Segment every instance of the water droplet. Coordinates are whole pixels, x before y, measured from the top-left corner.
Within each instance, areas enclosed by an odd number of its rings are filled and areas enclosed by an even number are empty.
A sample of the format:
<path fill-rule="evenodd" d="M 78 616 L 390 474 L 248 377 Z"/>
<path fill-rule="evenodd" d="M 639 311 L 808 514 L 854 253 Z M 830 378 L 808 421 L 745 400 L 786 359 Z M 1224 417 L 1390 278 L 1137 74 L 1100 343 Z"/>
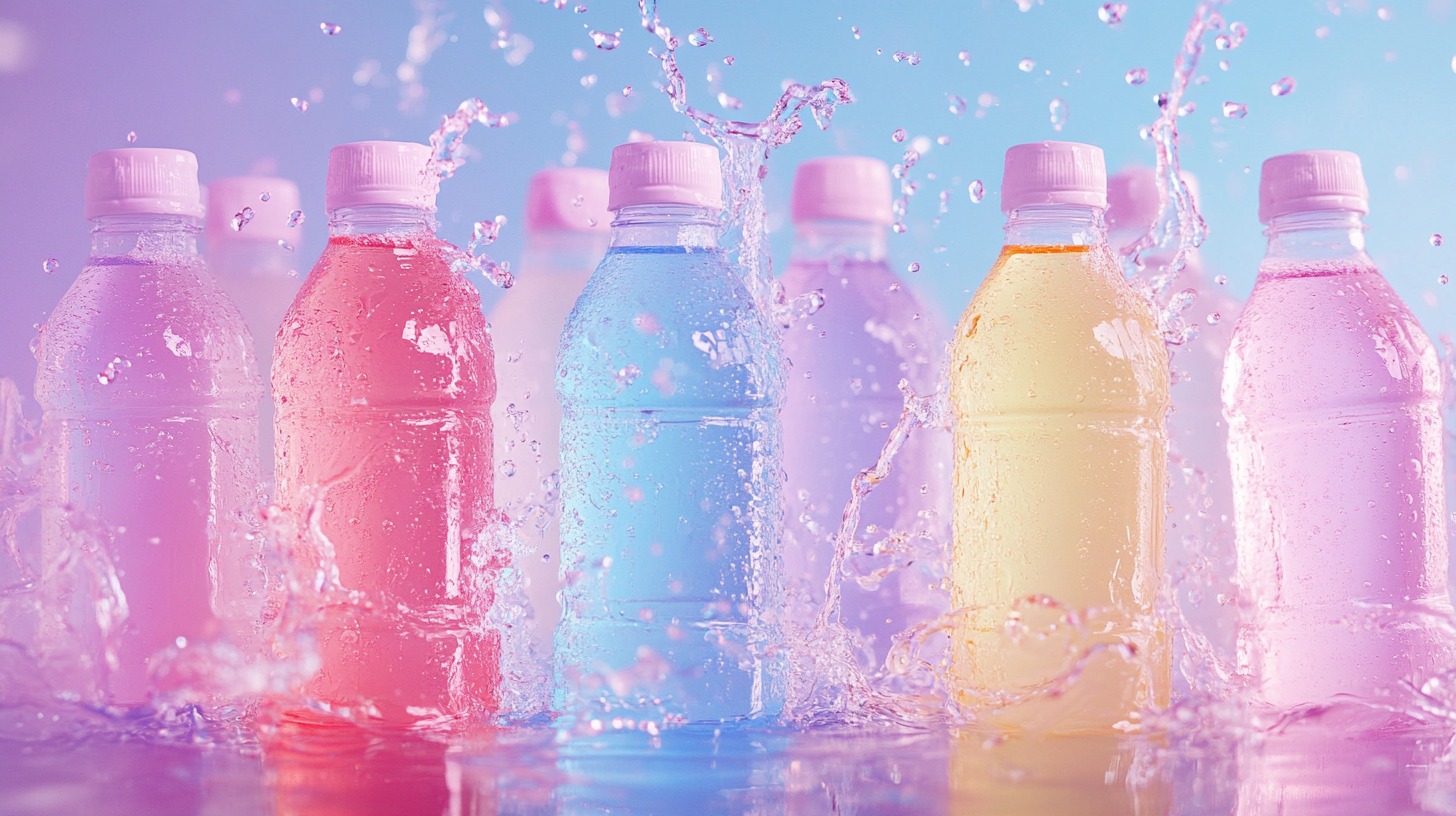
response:
<path fill-rule="evenodd" d="M 1068 112 L 1068 105 L 1062 98 L 1054 98 L 1048 105 L 1051 123 L 1055 131 L 1060 132 L 1064 127 L 1066 123 Z"/>
<path fill-rule="evenodd" d="M 136 131 L 131 131 L 127 133 L 126 139 L 128 143 L 135 143 L 138 137 Z"/>
<path fill-rule="evenodd" d="M 1222 319 L 1220 312 L 1212 312 L 1206 316 L 1206 322 L 1210 325 L 1217 325 Z"/>
<path fill-rule="evenodd" d="M 960 116 L 964 114 L 967 108 L 967 103 L 965 99 L 955 94 L 950 94 L 948 98 L 949 100 L 948 110 L 955 115 Z"/>
<path fill-rule="evenodd" d="M 1437 280 L 1440 285 L 1447 285 L 1449 282 L 1449 276 L 1446 274 L 1442 274 L 1438 276 Z"/>
<path fill-rule="evenodd" d="M 1127 3 L 1106 3 L 1099 8 L 1098 12 L 1098 17 L 1102 22 L 1112 26 L 1116 26 L 1122 22 L 1127 11 Z"/>
<path fill-rule="evenodd" d="M 967 50 L 962 50 L 958 52 L 957 57 L 963 65 L 968 66 L 971 64 L 971 52 Z M 1453 58 L 1453 67 L 1456 67 L 1456 58 Z"/>
<path fill-rule="evenodd" d="M 286 227 L 294 228 L 304 223 L 306 217 L 303 211 L 295 209 L 289 213 L 286 223 Z"/>
<path fill-rule="evenodd" d="M 508 459 L 501 462 L 500 467 L 501 473 L 508 478 L 514 476 L 517 472 L 517 467 L 513 460 Z"/>
<path fill-rule="evenodd" d="M 1128 70 L 1124 77 L 1126 83 L 1131 86 L 1139 86 L 1145 83 L 1148 78 L 1148 72 L 1146 68 L 1138 67 Z"/>
<path fill-rule="evenodd" d="M 892 56 L 893 61 L 899 63 L 905 63 L 912 66 L 916 66 L 920 63 L 921 59 L 919 52 L 914 52 L 896 51 Z"/>
<path fill-rule="evenodd" d="M 907 136 L 905 129 L 899 128 L 892 133 L 892 141 L 899 143 L 904 142 Z"/>
<path fill-rule="evenodd" d="M 291 97 L 290 101 L 293 106 L 301 112 L 306 112 L 309 107 L 309 102 L 306 100 L 299 97 Z"/>
<path fill-rule="evenodd" d="M 42 268 L 45 273 L 50 274 L 55 272 L 60 266 L 59 261 L 55 258 L 48 258 L 43 261 Z"/>
<path fill-rule="evenodd" d="M 712 43 L 714 39 L 710 33 L 704 28 L 699 28 L 688 35 L 688 42 L 695 47 L 702 47 Z"/>
<path fill-rule="evenodd" d="M 1215 276 L 1214 283 L 1220 286 L 1225 286 L 1228 281 L 1228 277 L 1222 274 Z"/>
<path fill-rule="evenodd" d="M 977 204 L 981 203 L 984 199 L 985 195 L 985 188 L 982 180 L 976 179 L 971 182 L 968 187 L 969 197 L 972 203 Z"/>
<path fill-rule="evenodd" d="M 1438 247 L 1443 244 L 1443 236 L 1439 233 L 1432 233 L 1429 239 L 1430 246 Z"/>
<path fill-rule="evenodd" d="M 271 197 L 270 193 L 266 191 L 260 192 L 259 199 L 260 201 L 265 203 L 269 201 Z"/>
<path fill-rule="evenodd" d="M 587 12 L 587 6 L 584 4 L 579 4 L 574 8 L 574 12 L 578 14 L 583 14 Z"/>
<path fill-rule="evenodd" d="M 947 135 L 940 135 L 936 137 L 936 144 L 943 146 L 950 145 L 952 141 L 951 137 Z"/>
<path fill-rule="evenodd" d="M 581 77 L 580 82 L 581 86 L 588 89 L 594 87 L 598 78 L 596 74 L 589 74 Z"/>
<path fill-rule="evenodd" d="M 727 55 L 722 61 L 724 65 L 729 66 L 734 65 L 735 61 L 735 57 L 731 55 Z"/>
<path fill-rule="evenodd" d="M 1286 76 L 1271 84 L 1270 89 L 1272 95 L 1278 97 L 1286 96 L 1294 91 L 1296 86 L 1296 81 L 1291 77 Z"/>
<path fill-rule="evenodd" d="M 612 51 L 620 45 L 620 32 L 608 32 L 593 30 L 588 33 L 596 48 L 605 51 Z"/>
<path fill-rule="evenodd" d="M 860 29 L 856 26 L 851 26 L 851 32 L 855 40 L 861 39 L 861 33 Z"/>
<path fill-rule="evenodd" d="M 921 269 L 921 264 L 918 262 L 911 262 L 906 269 L 910 273 L 918 273 Z"/>
<path fill-rule="evenodd" d="M 277 244 L 279 248 L 292 253 L 295 249 L 295 247 L 285 239 L 278 239 Z"/>
<path fill-rule="evenodd" d="M 338 24 L 327 22 L 320 22 L 320 29 L 323 34 L 330 36 L 335 36 L 342 32 L 342 26 Z"/>
<path fill-rule="evenodd" d="M 1025 58 L 1019 61 L 1018 66 L 1019 70 L 1025 73 L 1029 73 L 1035 68 L 1036 64 L 1034 60 L 1027 58 Z"/>
<path fill-rule="evenodd" d="M 1389 7 L 1380 7 L 1377 11 L 1377 17 L 1382 21 L 1390 21 L 1393 17 L 1393 10 Z"/>
<path fill-rule="evenodd" d="M 1247 107 L 1243 104 L 1231 101 L 1226 101 L 1222 107 L 1222 113 L 1225 118 L 1236 119 L 1243 119 L 1247 114 Z"/>

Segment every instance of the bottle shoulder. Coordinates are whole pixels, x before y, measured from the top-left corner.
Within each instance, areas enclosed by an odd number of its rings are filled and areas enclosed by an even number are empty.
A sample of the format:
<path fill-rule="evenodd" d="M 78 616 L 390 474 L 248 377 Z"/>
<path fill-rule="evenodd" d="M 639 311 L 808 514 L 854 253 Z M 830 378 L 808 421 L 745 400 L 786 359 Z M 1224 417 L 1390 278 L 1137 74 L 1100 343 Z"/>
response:
<path fill-rule="evenodd" d="M 1169 359 L 1153 305 L 1130 285 L 1110 249 L 1104 248 L 1042 248 L 1006 247 L 957 325 L 951 353 L 952 398 L 959 412 L 970 415 L 1063 412 L 1115 412 L 1161 417 L 1169 404 Z"/>

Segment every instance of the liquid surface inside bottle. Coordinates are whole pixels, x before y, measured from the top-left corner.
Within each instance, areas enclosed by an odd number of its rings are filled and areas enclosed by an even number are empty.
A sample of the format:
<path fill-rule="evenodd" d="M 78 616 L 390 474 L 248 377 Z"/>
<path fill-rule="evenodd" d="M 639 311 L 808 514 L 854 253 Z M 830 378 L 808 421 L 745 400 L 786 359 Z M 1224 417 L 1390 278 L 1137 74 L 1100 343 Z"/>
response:
<path fill-rule="evenodd" d="M 484 629 L 481 616 L 493 600 L 493 576 L 506 558 L 486 536 L 492 520 L 493 482 L 491 403 L 495 393 L 493 350 L 476 290 L 449 263 L 455 251 L 434 236 L 433 220 L 424 210 L 392 205 L 366 205 L 334 211 L 329 242 L 282 324 L 272 374 L 276 401 L 277 500 L 300 526 L 300 556 L 337 569 L 337 585 L 319 613 L 317 644 L 321 667 L 308 692 L 321 700 L 373 713 L 390 722 L 494 709 L 499 693 L 499 635 Z"/>
<path fill-rule="evenodd" d="M 563 612 L 556 636 L 557 706 L 572 711 L 644 714 L 665 722 L 715 722 L 773 715 L 783 706 L 783 659 L 775 654 L 781 600 L 779 539 L 782 492 L 780 411 L 785 383 L 778 339 L 717 242 L 716 214 L 702 207 L 642 205 L 622 208 L 614 223 L 612 245 L 570 315 L 562 341 L 556 381 L 563 409 L 561 428 Z"/>
<path fill-rule="evenodd" d="M 1256 697 L 1277 707 L 1331 702 L 1343 696 L 1366 701 L 1388 699 L 1404 681 L 1415 683 L 1450 664 L 1454 651 L 1439 622 L 1449 615 L 1439 359 L 1422 328 L 1364 251 L 1363 221 L 1356 211 L 1290 213 L 1271 222 L 1269 248 L 1252 293 L 1234 332 L 1223 386 L 1236 505 L 1238 576 L 1250 605 L 1240 632 L 1240 667 L 1255 683 Z"/>
<path fill-rule="evenodd" d="M 113 653 L 114 666 L 99 658 L 65 681 L 119 705 L 145 702 L 160 652 L 228 632 L 245 642 L 257 616 L 262 580 L 255 533 L 259 507 L 257 447 L 258 374 L 244 320 L 197 255 L 195 220 L 182 216 L 128 214 L 97 217 L 90 260 L 42 328 L 38 349 L 37 401 L 42 405 L 48 495 L 43 507 L 43 549 L 48 572 L 66 576 L 57 586 L 60 615 L 43 624 L 61 627 L 43 639 L 59 650 L 78 648 L 72 640 L 97 621 L 97 605 L 119 588 L 126 614 L 118 630 L 78 649 L 81 654 Z M 83 568 L 82 552 L 99 552 L 111 562 L 119 582 L 115 589 L 96 585 L 103 575 Z"/>
<path fill-rule="evenodd" d="M 958 700 L 989 724 L 1012 730 L 1106 733 L 1144 707 L 1167 705 L 1170 677 L 1167 637 L 1153 613 L 1162 575 L 1169 377 L 1167 355 L 1151 305 L 1130 288 L 1102 234 L 1100 209 L 1062 205 L 1022 207 L 1009 220 L 1007 245 L 962 318 L 952 349 L 952 401 L 956 419 L 952 604 L 963 611 L 953 638 L 951 672 Z"/>

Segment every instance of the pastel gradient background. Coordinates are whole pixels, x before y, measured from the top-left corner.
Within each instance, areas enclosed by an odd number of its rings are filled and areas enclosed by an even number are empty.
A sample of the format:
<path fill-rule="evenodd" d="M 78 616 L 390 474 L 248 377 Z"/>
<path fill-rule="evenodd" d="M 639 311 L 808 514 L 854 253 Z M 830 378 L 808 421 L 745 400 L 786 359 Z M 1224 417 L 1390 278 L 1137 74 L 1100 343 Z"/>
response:
<path fill-rule="evenodd" d="M 87 154 L 128 144 L 185 147 L 199 154 L 203 180 L 247 172 L 278 173 L 299 182 L 308 219 L 296 244 L 299 269 L 310 267 L 324 242 L 323 186 L 327 149 L 338 142 L 376 138 L 423 140 L 462 99 L 475 96 L 520 118 L 507 130 L 474 130 L 467 139 L 477 156 L 443 187 L 440 198 L 443 237 L 464 244 L 472 222 L 504 213 L 510 220 L 491 254 L 513 260 L 521 249 L 523 192 L 530 172 L 552 164 L 606 165 L 610 149 L 635 131 L 676 139 L 689 127 L 654 86 L 660 74 L 633 0 L 579 0 L 559 9 L 536 2 L 332 2 L 267 0 L 215 3 L 158 0 L 137 4 L 12 2 L 0 7 L 0 231 L 6 287 L 0 330 L 0 374 L 29 384 L 34 370 L 27 343 L 84 261 L 89 241 L 80 203 Z M 810 128 L 774 157 L 767 183 L 779 266 L 787 256 L 787 197 L 794 163 L 815 155 L 855 151 L 896 162 L 918 136 L 930 144 L 911 176 L 920 188 L 910 202 L 907 233 L 891 238 L 896 268 L 921 264 L 909 277 L 949 319 L 959 314 L 1000 248 L 999 177 L 1003 150 L 1016 142 L 1058 137 L 1102 144 L 1112 168 L 1153 158 L 1137 131 L 1156 117 L 1153 94 L 1165 88 L 1194 3 L 1130 0 L 1120 27 L 1099 21 L 1097 1 L 1017 1 L 787 2 L 780 0 L 663 0 L 659 13 L 681 38 L 704 26 L 715 42 L 680 52 L 694 103 L 719 112 L 714 87 L 743 100 L 740 119 L 764 116 L 787 78 L 809 82 L 837 76 L 848 80 L 858 100 L 840 111 L 828 133 Z M 1208 50 L 1188 99 L 1198 107 L 1181 120 L 1185 165 L 1199 176 L 1211 233 L 1204 251 L 1211 274 L 1227 274 L 1232 292 L 1246 295 L 1264 242 L 1255 215 L 1259 162 L 1273 153 L 1312 147 L 1347 148 L 1362 154 L 1372 195 L 1371 252 L 1435 337 L 1452 327 L 1439 278 L 1456 246 L 1432 247 L 1431 233 L 1456 230 L 1456 162 L 1450 161 L 1456 90 L 1456 11 L 1451 0 L 1391 3 L 1232 0 L 1223 15 L 1248 26 L 1248 38 L 1234 51 Z M 589 30 L 622 31 L 620 48 L 605 52 L 592 46 Z M 515 45 L 497 49 L 491 15 L 507 20 Z M 433 36 L 439 41 L 410 84 L 406 53 L 423 54 Z M 1055 131 L 1047 109 L 1056 97 L 1068 106 L 1065 128 Z M 1274 97 L 1269 86 L 1286 75 L 1298 83 L 1292 95 Z M 972 179 L 985 180 L 987 199 L 974 205 L 966 193 Z M 1140 66 L 1150 73 L 1146 85 L 1129 87 L 1123 74 Z M 1247 104 L 1246 119 L 1224 118 L 1224 101 Z M 967 100 L 964 116 L 948 111 L 950 93 Z M 892 59 L 896 51 L 919 53 L 919 64 Z M 949 191 L 948 211 L 937 220 L 940 192 Z M 343 27 L 335 37 L 320 32 L 324 20 Z M 306 113 L 289 104 L 292 96 L 310 100 Z M 59 259 L 58 272 L 43 272 L 46 257 Z M 901 145 L 891 139 L 898 127 L 910 137 Z"/>

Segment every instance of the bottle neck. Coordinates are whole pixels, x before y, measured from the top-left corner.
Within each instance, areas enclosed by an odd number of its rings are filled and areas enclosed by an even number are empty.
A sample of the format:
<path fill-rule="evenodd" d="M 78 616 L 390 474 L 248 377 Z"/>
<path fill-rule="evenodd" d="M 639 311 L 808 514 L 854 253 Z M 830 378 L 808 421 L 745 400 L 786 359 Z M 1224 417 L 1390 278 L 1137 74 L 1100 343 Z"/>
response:
<path fill-rule="evenodd" d="M 887 257 L 887 230 L 883 225 L 867 222 L 837 221 L 815 221 L 796 223 L 790 260 L 807 261 L 821 261 L 837 258 L 874 262 L 884 261 Z"/>
<path fill-rule="evenodd" d="M 1327 210 L 1291 213 L 1274 217 L 1269 223 L 1265 233 L 1268 238 L 1265 260 L 1345 260 L 1369 263 L 1370 259 L 1365 250 L 1365 226 L 1361 213 L 1351 210 Z"/>
<path fill-rule="evenodd" d="M 349 207 L 343 207 L 330 211 L 329 231 L 330 237 L 356 235 L 397 234 L 413 235 L 422 233 L 433 235 L 438 227 L 433 211 L 404 205 L 384 204 L 372 204 Z"/>
<path fill-rule="evenodd" d="M 1103 209 L 1098 207 L 1066 204 L 1025 205 L 1009 213 L 1005 226 L 1006 242 L 1007 246 L 1092 246 L 1106 242 L 1106 232 Z"/>
<path fill-rule="evenodd" d="M 93 220 L 91 256 L 95 258 L 126 256 L 158 257 L 196 256 L 198 237 L 202 229 L 195 218 L 188 216 L 155 214 L 102 215 Z"/>
<path fill-rule="evenodd" d="M 673 246 L 703 248 L 717 248 L 720 229 L 718 220 L 719 210 L 687 205 L 649 204 L 624 207 L 617 211 L 613 220 L 610 247 L 654 247 Z"/>

